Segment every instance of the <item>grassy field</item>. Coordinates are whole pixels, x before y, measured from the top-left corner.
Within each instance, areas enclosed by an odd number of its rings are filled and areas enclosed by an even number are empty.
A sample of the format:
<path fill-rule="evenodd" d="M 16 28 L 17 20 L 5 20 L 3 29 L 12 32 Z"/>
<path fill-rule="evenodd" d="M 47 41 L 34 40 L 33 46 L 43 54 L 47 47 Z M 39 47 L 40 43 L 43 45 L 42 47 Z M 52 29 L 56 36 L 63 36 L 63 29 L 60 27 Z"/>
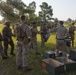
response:
<path fill-rule="evenodd" d="M 46 71 L 46 70 L 41 68 L 41 60 L 44 58 L 41 56 L 36 56 L 34 52 L 34 50 L 30 49 L 29 58 L 29 64 L 32 68 L 33 66 L 33 70 L 29 72 L 25 72 L 22 70 L 17 70 L 16 63 L 16 56 L 11 56 L 10 53 L 10 45 L 9 48 L 8 52 L 9 56 L 9 59 L 5 60 L 2 60 L 0 56 L 0 75 L 52 75 L 47 72 Z M 42 55 L 44 51 L 49 50 L 54 50 L 55 49 L 55 45 L 56 39 L 55 41 L 55 36 L 53 33 L 48 40 L 48 42 L 46 42 L 45 47 L 41 48 L 40 45 L 41 40 L 39 39 L 41 39 L 40 35 L 37 35 L 38 44 L 39 48 L 39 51 Z M 72 72 L 63 74 L 61 75 L 76 75 L 76 72 Z M 0 25 L 0 33 L 1 31 L 3 27 L 4 26 Z M 13 36 L 14 43 L 16 44 L 16 40 Z M 16 53 L 16 47 L 15 49 L 15 55 Z"/>

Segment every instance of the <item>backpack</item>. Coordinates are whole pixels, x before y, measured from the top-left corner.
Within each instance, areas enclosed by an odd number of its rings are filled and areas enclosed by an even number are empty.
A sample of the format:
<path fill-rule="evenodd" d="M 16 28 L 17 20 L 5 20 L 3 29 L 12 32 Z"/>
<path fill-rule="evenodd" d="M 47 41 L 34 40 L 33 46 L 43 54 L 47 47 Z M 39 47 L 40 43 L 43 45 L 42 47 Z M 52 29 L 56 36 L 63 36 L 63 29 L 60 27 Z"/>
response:
<path fill-rule="evenodd" d="M 28 28 L 26 27 L 28 26 L 24 24 L 20 25 L 20 24 L 16 26 L 15 29 L 15 35 L 17 38 L 17 40 L 19 40 L 23 41 L 24 44 L 27 44 L 31 41 L 30 38 L 29 39 L 24 29 Z"/>
<path fill-rule="evenodd" d="M 23 29 L 24 28 L 24 24 L 20 25 L 19 23 L 15 28 L 15 34 L 17 38 L 22 38 L 26 37 L 26 34 Z"/>

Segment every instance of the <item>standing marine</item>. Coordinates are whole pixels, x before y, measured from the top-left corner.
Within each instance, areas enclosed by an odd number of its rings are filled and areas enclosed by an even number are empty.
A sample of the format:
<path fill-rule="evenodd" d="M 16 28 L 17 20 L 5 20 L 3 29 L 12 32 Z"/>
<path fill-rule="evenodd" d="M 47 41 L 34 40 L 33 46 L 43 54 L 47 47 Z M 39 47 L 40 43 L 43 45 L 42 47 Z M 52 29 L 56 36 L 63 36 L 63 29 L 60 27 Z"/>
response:
<path fill-rule="evenodd" d="M 12 37 L 13 36 L 14 36 L 12 32 L 12 29 L 10 27 L 10 23 L 12 22 L 9 21 L 5 22 L 4 26 L 5 24 L 5 26 L 2 30 L 3 39 L 4 45 L 4 52 L 7 57 L 9 55 L 7 54 L 8 46 L 9 44 L 11 47 L 10 55 L 11 53 L 11 55 L 15 55 L 14 52 L 14 43 Z"/>

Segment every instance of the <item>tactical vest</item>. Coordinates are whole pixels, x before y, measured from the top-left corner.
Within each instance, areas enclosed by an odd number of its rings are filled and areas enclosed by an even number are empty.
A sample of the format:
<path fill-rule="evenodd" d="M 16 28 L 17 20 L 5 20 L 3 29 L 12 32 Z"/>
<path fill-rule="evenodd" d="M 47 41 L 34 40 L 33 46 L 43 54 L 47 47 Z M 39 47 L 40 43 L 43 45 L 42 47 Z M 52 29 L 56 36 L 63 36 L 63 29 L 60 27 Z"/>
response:
<path fill-rule="evenodd" d="M 3 35 L 2 33 L 3 37 L 3 39 L 7 39 L 6 40 L 9 38 L 9 40 L 12 36 L 12 33 L 11 28 L 5 27 L 4 27 L 2 31 Z M 6 37 L 7 37 L 8 38 L 6 38 Z"/>
<path fill-rule="evenodd" d="M 33 28 L 31 28 L 32 36 L 32 37 L 36 37 L 37 33 L 35 32 Z"/>
<path fill-rule="evenodd" d="M 26 34 L 26 33 L 23 28 L 26 27 L 23 23 L 22 25 L 17 25 L 15 29 L 16 33 L 17 40 L 25 40 L 23 39 L 28 40 L 28 38 Z"/>

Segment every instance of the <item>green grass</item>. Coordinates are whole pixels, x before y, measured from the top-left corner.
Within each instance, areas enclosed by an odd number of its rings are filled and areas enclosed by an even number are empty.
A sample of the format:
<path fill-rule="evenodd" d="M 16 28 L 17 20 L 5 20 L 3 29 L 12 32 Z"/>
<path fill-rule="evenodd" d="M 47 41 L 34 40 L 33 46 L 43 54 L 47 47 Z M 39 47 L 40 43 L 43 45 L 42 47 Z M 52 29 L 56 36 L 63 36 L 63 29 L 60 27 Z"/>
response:
<path fill-rule="evenodd" d="M 41 60 L 44 58 L 40 56 L 36 56 L 34 52 L 34 50 L 30 49 L 29 56 L 29 64 L 32 68 L 33 66 L 33 70 L 29 72 L 25 72 L 22 70 L 17 70 L 16 63 L 16 56 L 11 56 L 10 53 L 10 45 L 9 48 L 8 52 L 9 56 L 9 59 L 5 60 L 2 60 L 1 56 L 0 59 L 0 75 L 52 75 L 47 72 L 46 71 L 46 70 L 41 68 Z M 53 33 L 48 40 L 48 41 L 45 45 L 45 47 L 41 48 L 40 45 L 41 40 L 39 39 L 41 39 L 40 35 L 37 35 L 37 39 L 39 48 L 39 51 L 42 55 L 44 51 L 49 50 L 54 50 L 55 49 L 55 45 L 56 39 L 55 41 L 55 36 Z M 72 72 L 63 74 L 61 75 L 76 75 L 76 72 Z M 16 40 L 13 36 L 13 39 L 16 46 Z M 0 27 L 0 31 L 1 31 L 3 27 L 1 24 Z M 15 55 L 16 53 L 16 47 L 15 49 Z"/>

